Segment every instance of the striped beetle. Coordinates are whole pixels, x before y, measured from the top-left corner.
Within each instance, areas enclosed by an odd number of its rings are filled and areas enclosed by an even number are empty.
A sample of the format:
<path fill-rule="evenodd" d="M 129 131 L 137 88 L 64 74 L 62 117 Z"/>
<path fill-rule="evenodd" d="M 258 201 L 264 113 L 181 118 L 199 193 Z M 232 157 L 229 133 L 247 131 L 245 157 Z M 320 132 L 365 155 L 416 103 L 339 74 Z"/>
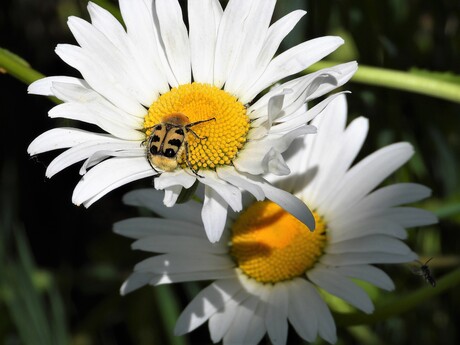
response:
<path fill-rule="evenodd" d="M 191 123 L 188 117 L 181 113 L 173 113 L 162 118 L 162 122 L 151 127 L 152 131 L 147 140 L 147 159 L 154 170 L 158 172 L 157 168 L 169 172 L 175 170 L 178 164 L 178 160 L 185 151 L 185 162 L 195 175 L 202 178 L 193 167 L 189 160 L 189 147 L 187 139 L 187 135 L 189 132 L 197 138 L 201 140 L 207 138 L 198 136 L 196 132 L 191 129 L 195 126 L 216 119 L 212 118 Z"/>

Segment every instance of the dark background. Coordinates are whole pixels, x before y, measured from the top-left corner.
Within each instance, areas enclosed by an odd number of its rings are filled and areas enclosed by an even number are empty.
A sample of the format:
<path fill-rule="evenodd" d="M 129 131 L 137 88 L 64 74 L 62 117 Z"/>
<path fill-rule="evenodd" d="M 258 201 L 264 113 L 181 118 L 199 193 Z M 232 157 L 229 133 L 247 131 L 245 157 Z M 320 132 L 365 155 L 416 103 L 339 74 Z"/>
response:
<path fill-rule="evenodd" d="M 186 337 L 178 338 L 171 337 L 171 325 L 175 318 L 175 307 L 170 305 L 164 309 L 162 301 L 176 302 L 179 312 L 203 284 L 187 284 L 155 289 L 144 288 L 125 297 L 118 296 L 119 287 L 135 263 L 147 256 L 130 250 L 130 241 L 111 232 L 113 222 L 139 214 L 137 210 L 122 205 L 121 196 L 136 186 L 149 186 L 151 181 L 145 180 L 119 188 L 87 209 L 73 205 L 71 199 L 73 188 L 79 179 L 78 164 L 61 172 L 49 180 L 44 175 L 47 164 L 57 155 L 53 152 L 31 159 L 26 151 L 28 145 L 39 134 L 56 126 L 79 125 L 65 120 L 48 119 L 47 112 L 54 104 L 47 98 L 27 94 L 27 85 L 6 74 L 0 76 L 1 155 L 0 176 L 1 195 L 0 276 L 6 279 L 20 270 L 21 252 L 17 243 L 26 243 L 36 265 L 28 272 L 39 299 L 43 300 L 50 332 L 56 331 L 49 308 L 53 303 L 48 294 L 55 287 L 54 297 L 62 301 L 62 312 L 57 314 L 66 326 L 63 331 L 73 344 L 210 344 L 207 328 L 203 326 Z M 409 245 L 423 257 L 435 257 L 430 265 L 438 277 L 459 266 L 459 225 L 460 217 L 459 156 L 460 104 L 416 94 L 352 83 L 345 87 L 353 92 L 348 98 L 351 117 L 361 115 L 370 118 L 370 133 L 360 157 L 386 144 L 403 140 L 411 142 L 416 148 L 416 156 L 389 181 L 417 181 L 433 189 L 433 197 L 419 206 L 435 211 L 442 218 L 437 226 L 410 231 Z M 342 35 L 347 45 L 330 58 L 345 61 L 356 59 L 360 64 L 406 71 L 414 68 L 460 75 L 460 3 L 455 0 L 431 1 L 402 0 L 382 1 L 322 0 L 296 1 L 278 0 L 275 19 L 299 7 L 309 12 L 284 43 L 284 49 L 310 38 L 332 34 Z M 66 25 L 69 14 L 87 18 L 86 2 L 77 0 L 3 0 L 0 9 L 0 46 L 20 55 L 35 69 L 46 75 L 79 75 L 64 63 L 53 52 L 57 43 L 75 43 Z M 355 329 L 339 328 L 339 344 L 369 343 L 414 344 L 457 344 L 460 297 L 455 288 L 425 302 L 409 312 L 371 326 Z M 0 278 L 0 344 L 23 344 L 22 330 L 12 310 L 11 280 Z M 396 294 L 410 292 L 424 286 L 424 282 L 402 266 L 385 267 L 396 283 Z M 289 344 L 301 344 L 301 340 L 290 331 Z M 24 311 L 23 322 L 32 318 Z M 24 234 L 26 240 L 17 239 L 18 234 Z"/>

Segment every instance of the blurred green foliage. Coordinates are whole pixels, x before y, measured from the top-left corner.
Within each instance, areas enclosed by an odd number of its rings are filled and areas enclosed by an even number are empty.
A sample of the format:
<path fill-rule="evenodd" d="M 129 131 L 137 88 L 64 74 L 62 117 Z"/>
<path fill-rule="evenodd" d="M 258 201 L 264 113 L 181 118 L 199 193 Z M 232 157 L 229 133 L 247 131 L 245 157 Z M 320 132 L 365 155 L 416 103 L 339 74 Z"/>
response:
<path fill-rule="evenodd" d="M 184 337 L 173 337 L 172 330 L 178 314 L 204 284 L 194 283 L 142 289 L 122 298 L 118 293 L 119 287 L 134 265 L 146 256 L 130 250 L 129 241 L 112 234 L 112 222 L 136 215 L 136 210 L 121 205 L 121 196 L 135 186 L 148 186 L 151 181 L 140 181 L 113 192 L 88 210 L 71 205 L 72 188 L 78 179 L 78 167 L 68 168 L 50 181 L 44 179 L 44 167 L 54 155 L 42 155 L 37 162 L 28 158 L 25 149 L 34 137 L 53 126 L 66 125 L 68 121 L 47 119 L 46 114 L 52 104 L 48 99 L 26 95 L 26 85 L 8 75 L 1 75 L 1 168 L 0 281 L 0 344 L 66 344 L 81 345 L 104 344 L 211 344 L 208 332 L 205 326 Z M 417 151 L 414 158 L 387 182 L 410 181 L 422 183 L 432 188 L 433 197 L 417 206 L 433 210 L 441 219 L 437 226 L 409 231 L 409 245 L 423 257 L 435 257 L 430 265 L 440 282 L 449 282 L 459 266 L 460 182 L 458 173 L 460 161 L 460 104 L 446 100 L 389 88 L 371 82 L 350 83 L 345 88 L 353 92 L 348 98 L 351 117 L 363 115 L 370 119 L 370 133 L 361 157 L 384 145 L 398 141 L 410 141 Z M 278 0 L 274 20 L 297 8 L 308 10 L 307 15 L 283 43 L 283 50 L 310 38 L 338 33 L 347 43 L 329 58 L 335 61 L 357 60 L 362 65 L 400 71 L 409 71 L 414 75 L 460 86 L 460 3 L 456 0 L 425 1 L 421 0 L 360 1 L 355 0 Z M 339 344 L 459 344 L 458 327 L 460 296 L 455 289 L 434 290 L 410 272 L 409 266 L 389 266 L 385 269 L 395 281 L 397 291 L 390 293 L 372 290 L 372 295 L 378 305 L 406 296 L 423 296 L 423 303 L 418 302 L 402 314 L 383 320 L 379 319 L 367 326 L 339 328 Z M 75 71 L 58 59 L 53 50 L 57 43 L 75 43 L 65 23 L 70 14 L 88 19 L 85 0 L 3 0 L 0 12 L 0 45 L 21 57 L 17 64 L 27 65 L 22 59 L 44 75 L 76 75 Z M 301 340 L 291 331 L 288 344 L 302 344 Z M 116 12 L 117 2 L 97 0 L 98 4 L 105 3 Z M 350 325 L 345 316 L 337 314 L 337 323 Z M 341 306 L 337 312 L 349 311 L 348 306 Z"/>

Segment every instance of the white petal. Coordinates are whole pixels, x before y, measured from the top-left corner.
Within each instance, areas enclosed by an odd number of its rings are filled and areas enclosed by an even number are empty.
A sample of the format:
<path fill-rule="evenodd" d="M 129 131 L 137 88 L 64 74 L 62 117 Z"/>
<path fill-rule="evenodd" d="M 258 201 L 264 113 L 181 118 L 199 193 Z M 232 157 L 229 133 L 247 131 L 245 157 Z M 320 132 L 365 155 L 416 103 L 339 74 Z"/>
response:
<path fill-rule="evenodd" d="M 217 37 L 215 52 L 214 77 L 214 85 L 220 88 L 223 86 L 229 75 L 243 46 L 244 37 L 249 33 L 245 31 L 244 23 L 250 12 L 250 9 L 253 2 L 245 0 L 230 0 L 226 7 L 220 22 Z"/>
<path fill-rule="evenodd" d="M 220 18 L 214 16 L 214 11 L 216 4 L 220 5 L 217 0 L 206 0 L 202 1 L 188 1 L 189 30 L 191 57 L 191 61 L 194 81 L 204 83 L 213 84 L 213 78 L 215 48 Z"/>
<path fill-rule="evenodd" d="M 264 323 L 265 323 L 264 317 L 266 313 L 268 295 L 267 290 L 264 286 L 256 295 L 257 304 L 256 309 L 251 311 L 253 315 L 250 321 L 246 330 L 246 334 L 243 343 L 246 344 L 259 344 L 266 332 Z"/>
<path fill-rule="evenodd" d="M 65 62 L 69 65 L 77 69 L 81 73 L 85 80 L 93 89 L 106 98 L 113 104 L 130 114 L 135 115 L 145 113 L 145 108 L 130 94 L 126 90 L 109 72 L 86 51 L 79 47 L 66 44 L 59 44 L 56 49 L 56 54 Z"/>
<path fill-rule="evenodd" d="M 211 316 L 224 307 L 225 303 L 233 297 L 242 288 L 237 279 L 227 279 L 214 282 L 199 293 L 185 309 L 180 316 L 176 324 L 174 333 L 177 337 L 193 330 L 208 320 Z"/>
<path fill-rule="evenodd" d="M 28 88 L 28 93 L 33 94 L 47 96 L 54 96 L 52 88 L 53 82 L 57 82 L 75 85 L 82 86 L 89 89 L 89 86 L 84 79 L 74 78 L 76 77 L 58 76 L 54 76 L 52 77 L 46 77 L 38 80 L 30 84 Z"/>
<path fill-rule="evenodd" d="M 148 284 L 149 283 L 153 276 L 152 274 L 134 272 L 128 277 L 122 285 L 120 289 L 120 293 L 121 295 L 125 295 Z"/>
<path fill-rule="evenodd" d="M 272 186 L 268 182 L 263 179 L 259 177 L 255 176 L 246 175 L 247 178 L 250 179 L 262 189 L 267 198 L 274 202 L 291 214 L 304 224 L 312 231 L 315 229 L 315 221 L 313 216 L 311 212 L 308 208 L 306 204 L 293 195 L 285 191 Z"/>
<path fill-rule="evenodd" d="M 336 254 L 327 254 L 323 256 L 320 260 L 324 265 L 335 266 L 341 266 L 361 264 L 374 264 L 395 263 L 399 263 L 410 262 L 415 260 L 419 257 L 413 252 L 405 255 L 398 255 L 390 253 L 372 252 L 364 252 L 362 253 L 347 253 L 335 255 Z"/>
<path fill-rule="evenodd" d="M 61 127 L 63 128 L 55 128 L 45 132 L 40 135 L 32 141 L 27 150 L 30 155 L 34 155 L 53 150 L 72 147 L 83 143 L 92 141 L 101 142 L 121 142 L 120 140 L 112 136 L 104 134 L 99 134 L 73 128 Z"/>
<path fill-rule="evenodd" d="M 312 64 L 320 60 L 343 44 L 343 41 L 340 37 L 326 36 L 313 39 L 302 43 L 282 53 L 273 59 L 269 64 L 261 77 L 248 89 L 243 91 L 245 96 L 240 100 L 243 104 L 249 102 L 260 92 L 274 83 L 284 78 L 299 72 L 303 70 Z"/>
<path fill-rule="evenodd" d="M 288 319 L 298 334 L 304 339 L 309 342 L 313 342 L 316 338 L 318 331 L 318 321 L 317 314 L 320 310 L 315 310 L 310 300 L 310 294 L 316 295 L 317 293 L 313 286 L 304 279 L 296 278 L 290 282 L 289 291 L 290 289 L 289 298 Z"/>
<path fill-rule="evenodd" d="M 122 150 L 114 150 L 111 148 L 107 150 L 100 150 L 94 153 L 89 157 L 85 161 L 81 167 L 79 172 L 81 176 L 82 175 L 86 174 L 87 170 L 92 167 L 98 164 L 104 160 L 108 158 L 117 157 L 141 157 L 145 156 L 145 149 L 140 148 L 135 145 L 135 147 Z"/>
<path fill-rule="evenodd" d="M 263 46 L 273 12 L 276 0 L 265 0 L 263 1 L 252 1 L 252 5 L 248 14 L 243 23 L 243 31 L 245 34 L 241 42 L 241 49 L 229 74 L 225 84 L 226 91 L 239 97 L 244 95 L 241 91 L 248 83 L 252 83 L 255 81 L 247 78 L 257 65 L 257 58 Z"/>
<path fill-rule="evenodd" d="M 166 207 L 163 203 L 163 198 L 162 193 L 152 189 L 139 189 L 128 193 L 124 195 L 123 202 L 128 205 L 145 207 L 159 215 L 166 218 L 181 220 L 202 226 L 202 223 L 200 215 L 201 208 L 201 204 L 195 201 L 191 200 L 189 202 L 181 204 L 176 204 L 174 208 Z"/>
<path fill-rule="evenodd" d="M 323 268 L 318 265 L 315 268 L 307 272 L 308 278 L 317 285 L 330 293 L 343 299 L 364 312 L 370 314 L 374 309 L 372 302 L 367 294 L 364 290 L 332 268 Z"/>
<path fill-rule="evenodd" d="M 334 320 L 330 311 L 327 305 L 316 290 L 317 289 L 311 288 L 306 290 L 309 295 L 308 300 L 311 307 L 316 313 L 318 320 L 318 330 L 320 337 L 321 337 L 330 343 L 333 344 L 337 342 L 336 328 Z"/>
<path fill-rule="evenodd" d="M 81 112 L 77 109 L 78 105 L 81 109 L 85 106 L 78 104 L 77 105 L 70 103 L 61 103 L 54 107 L 47 113 L 50 118 L 65 118 L 84 122 L 92 124 L 96 124 L 96 119 L 92 115 L 85 111 Z"/>
<path fill-rule="evenodd" d="M 88 173 L 84 175 L 75 188 L 73 193 L 72 200 L 76 205 L 84 204 L 87 208 L 93 203 L 109 192 L 123 185 L 133 181 L 154 175 L 154 172 L 144 157 L 136 158 L 128 158 L 116 157 L 105 161 L 92 168 Z"/>
<path fill-rule="evenodd" d="M 413 155 L 413 149 L 411 145 L 407 143 L 399 143 L 387 146 L 375 152 L 364 159 L 349 170 L 335 191 L 334 196 L 331 195 L 325 203 L 329 214 L 333 214 L 338 210 L 342 210 L 352 206 L 373 189 L 392 173 L 407 161 Z"/>
<path fill-rule="evenodd" d="M 168 82 L 173 86 L 177 86 L 177 82 L 166 59 L 165 53 L 161 45 L 157 25 L 157 18 L 154 18 L 154 3 L 150 0 L 120 0 L 119 4 L 124 23 L 126 25 L 128 37 L 135 47 L 133 54 L 143 61 L 141 65 L 146 67 L 145 71 L 147 75 L 151 75 L 151 78 L 155 78 L 162 87 L 159 91 L 162 93 L 169 91 Z"/>
<path fill-rule="evenodd" d="M 437 223 L 438 219 L 432 212 L 412 207 L 394 207 L 390 208 L 382 208 L 384 209 L 377 208 L 361 213 L 356 214 L 354 217 L 345 217 L 341 216 L 334 219 L 329 222 L 330 224 L 335 222 L 343 227 L 349 228 L 354 223 L 363 223 L 382 222 L 387 221 L 398 224 L 400 226 L 408 228 L 410 227 L 430 225 Z"/>
<path fill-rule="evenodd" d="M 182 190 L 182 186 L 172 186 L 165 189 L 164 197 L 163 202 L 165 206 L 170 207 L 174 206 L 175 205 L 180 194 Z"/>
<path fill-rule="evenodd" d="M 274 285 L 268 300 L 268 304 L 265 319 L 265 325 L 271 341 L 274 345 L 284 345 L 287 339 L 288 325 L 287 321 L 289 300 L 288 299 L 288 292 L 286 284 L 282 283 L 278 283 Z"/>
<path fill-rule="evenodd" d="M 94 115 L 87 116 L 83 119 L 92 118 L 93 123 L 98 124 L 98 119 L 110 120 L 114 122 L 117 121 L 121 123 L 124 123 L 132 128 L 141 129 L 144 117 L 147 113 L 147 109 L 142 108 L 142 112 L 131 114 L 122 110 L 111 103 L 101 95 L 88 86 L 66 83 L 56 81 L 52 83 L 52 90 L 56 97 L 63 100 L 63 101 L 73 103 L 74 106 L 87 107 L 92 107 L 101 113 Z M 71 117 L 69 115 L 68 118 L 74 118 L 79 119 L 76 114 Z M 110 114 L 103 114 L 107 112 Z M 51 117 L 54 114 L 50 114 Z M 109 117 L 115 117 L 112 119 Z"/>
<path fill-rule="evenodd" d="M 347 224 L 341 224 L 341 218 L 333 219 L 328 223 L 329 227 L 328 227 L 330 238 L 330 243 L 335 243 L 365 236 L 380 234 L 395 237 L 401 239 L 407 238 L 407 231 L 400 225 L 387 219 L 376 219 L 372 218 L 365 220 L 350 222 Z"/>
<path fill-rule="evenodd" d="M 191 272 L 225 270 L 233 268 L 235 263 L 227 256 L 220 256 L 203 253 L 190 252 L 181 254 L 175 253 L 163 254 L 148 258 L 136 264 L 135 271 L 142 272 L 147 272 L 161 274 L 165 272 L 170 273 L 184 273 Z"/>
<path fill-rule="evenodd" d="M 201 213 L 202 218 L 205 230 L 209 240 L 212 243 L 218 242 L 220 239 L 225 227 L 227 214 L 227 209 L 228 205 L 221 195 L 212 188 L 206 185 L 205 190 L 205 196 Z"/>
<path fill-rule="evenodd" d="M 398 183 L 378 189 L 365 197 L 353 208 L 355 213 L 362 213 L 376 209 L 382 209 L 401 205 L 413 202 L 415 202 L 428 197 L 431 195 L 431 190 L 424 186 L 412 183 Z"/>
<path fill-rule="evenodd" d="M 283 108 L 283 106 L 285 95 L 293 92 L 292 89 L 284 89 L 281 93 L 274 96 L 269 99 L 267 107 L 268 111 L 268 123 L 269 129 L 271 128 L 274 121 L 281 115 L 281 111 Z"/>
<path fill-rule="evenodd" d="M 280 118 L 279 121 L 280 123 L 275 126 L 271 128 L 271 133 L 285 132 L 301 126 L 310 121 L 323 112 L 332 101 L 337 97 L 344 95 L 345 92 L 341 92 L 330 96 L 325 99 L 311 108 L 307 112 L 307 107 L 306 103 L 301 104 L 298 109 L 291 113 L 284 110 L 282 112 L 288 114 Z M 312 133 L 317 133 L 317 127 L 312 125 L 308 126 L 316 130 Z"/>
<path fill-rule="evenodd" d="M 367 119 L 360 117 L 350 123 L 341 137 L 337 142 L 338 149 L 336 155 L 329 162 L 333 162 L 333 166 L 327 166 L 327 170 L 322 172 L 326 176 L 319 182 L 323 182 L 314 185 L 318 204 L 326 203 L 335 195 L 337 186 L 338 186 L 344 177 L 347 171 L 358 154 L 363 144 L 368 132 L 369 124 Z M 308 197 L 305 193 L 303 197 Z"/>
<path fill-rule="evenodd" d="M 112 80 L 138 101 L 145 106 L 150 106 L 152 99 L 152 93 L 157 94 L 156 90 L 150 90 L 146 88 L 146 84 L 142 75 L 133 62 L 132 57 L 128 56 L 111 42 L 99 29 L 82 19 L 73 16 L 68 18 L 68 25 L 78 43 L 89 55 L 93 57 L 93 61 L 102 67 L 105 72 L 111 76 Z"/>
<path fill-rule="evenodd" d="M 288 125 L 291 115 L 295 113 L 298 109 L 305 105 L 305 103 L 316 97 L 311 97 L 321 85 L 327 84 L 334 85 L 334 87 L 337 87 L 337 80 L 335 76 L 331 74 L 316 74 L 307 75 L 309 76 L 305 80 L 293 87 L 293 93 L 287 97 L 286 96 L 286 101 L 282 111 L 279 121 L 284 122 L 284 126 Z M 309 117 L 305 116 L 304 124 L 306 123 Z"/>
<path fill-rule="evenodd" d="M 331 173 L 336 170 L 336 162 L 341 159 L 340 155 L 342 148 L 342 138 L 347 116 L 347 106 L 345 96 L 341 96 L 334 99 L 325 109 L 322 116 L 316 118 L 313 122 L 318 129 L 318 133 L 314 137 L 308 138 L 304 138 L 304 145 L 308 149 L 303 152 L 303 157 L 289 158 L 288 163 L 293 162 L 296 166 L 296 171 L 303 173 L 309 169 L 317 169 L 318 171 L 313 181 L 302 194 L 305 200 L 318 200 L 318 195 L 323 193 L 322 186 L 336 183 L 335 179 L 326 179 Z"/>
<path fill-rule="evenodd" d="M 242 207 L 241 195 L 241 191 L 236 187 L 220 179 L 216 173 L 212 171 L 202 171 L 203 178 L 198 178 L 202 183 L 211 188 L 218 194 L 219 194 L 226 203 L 236 212 L 241 211 Z"/>
<path fill-rule="evenodd" d="M 223 13 L 223 9 L 221 4 L 218 0 L 214 0 L 212 1 L 213 13 L 215 20 L 216 23 L 220 23 Z M 216 33 L 218 29 L 218 24 L 216 27 Z"/>
<path fill-rule="evenodd" d="M 248 293 L 245 289 L 240 289 L 232 298 L 227 301 L 223 307 L 210 317 L 209 322 L 209 329 L 212 341 L 217 342 L 221 341 L 224 336 L 229 332 L 230 328 L 234 322 L 238 311 L 240 309 L 240 305 L 245 301 L 252 298 L 252 295 Z"/>
<path fill-rule="evenodd" d="M 216 171 L 218 176 L 222 179 L 228 182 L 233 185 L 238 187 L 250 193 L 259 201 L 263 200 L 266 197 L 261 187 L 254 184 L 243 175 L 239 174 L 233 167 L 224 167 L 222 168 L 217 168 Z"/>
<path fill-rule="evenodd" d="M 295 100 L 299 98 L 299 97 L 305 90 L 318 73 L 319 72 L 317 72 L 310 74 L 294 79 L 288 81 L 279 85 L 274 86 L 266 93 L 262 96 L 248 108 L 249 115 L 252 120 L 256 119 L 262 116 L 266 116 L 268 109 L 268 104 L 271 98 L 279 94 L 283 93 L 283 90 L 292 90 L 292 92 L 286 96 L 287 104 L 291 104 Z"/>
<path fill-rule="evenodd" d="M 212 244 L 202 238 L 196 237 L 192 237 L 187 234 L 186 236 L 182 236 L 176 234 L 172 235 L 158 235 L 142 238 L 132 243 L 132 249 L 160 253 L 180 253 L 189 251 L 191 247 L 195 251 L 201 253 L 224 254 L 228 251 L 228 247 L 217 244 Z"/>
<path fill-rule="evenodd" d="M 147 99 L 144 100 L 146 106 L 149 106 L 155 100 L 159 93 L 165 93 L 170 89 L 166 79 L 163 74 L 145 52 L 145 46 L 141 47 L 136 46 L 128 36 L 124 28 L 121 24 L 110 12 L 99 6 L 90 2 L 88 5 L 88 11 L 90 15 L 92 24 L 102 32 L 123 55 L 125 64 L 129 64 L 138 82 L 138 86 L 142 88 L 146 93 Z"/>
<path fill-rule="evenodd" d="M 183 220 L 173 219 L 168 219 L 148 217 L 138 217 L 127 219 L 114 223 L 113 230 L 116 233 L 128 237 L 136 239 L 146 238 L 158 236 L 187 236 L 193 238 L 199 238 L 205 241 L 205 238 L 202 226 L 195 224 L 187 219 Z M 178 212 L 178 215 L 182 215 L 182 212 Z"/>
<path fill-rule="evenodd" d="M 184 282 L 201 281 L 210 281 L 220 279 L 228 279 L 236 277 L 234 268 L 226 269 L 219 268 L 215 270 L 199 272 L 198 271 L 192 272 L 188 272 L 172 273 L 166 272 L 160 275 L 155 275 L 155 277 L 150 280 L 149 284 L 156 286 L 165 284 L 180 283 Z"/>
<path fill-rule="evenodd" d="M 346 101 L 346 94 L 349 93 L 345 91 L 343 92 L 339 92 L 332 95 L 328 97 L 312 107 L 308 109 L 307 114 L 307 122 L 309 122 L 314 119 L 319 115 L 323 113 L 326 114 L 326 110 L 332 102 L 333 101 L 339 102 L 339 101 L 335 99 L 345 99 Z M 336 116 L 338 121 L 340 120 L 341 116 L 336 114 L 334 115 Z M 346 111 L 345 113 L 345 122 L 346 120 Z M 327 112 L 329 113 L 329 109 Z"/>
<path fill-rule="evenodd" d="M 128 50 L 125 40 L 123 39 L 126 33 L 123 27 L 119 21 L 107 10 L 93 2 L 89 2 L 87 6 L 88 11 L 90 15 L 91 20 L 91 24 L 98 29 L 116 46 L 121 50 L 123 49 Z"/>
<path fill-rule="evenodd" d="M 173 207 L 176 203 L 179 197 L 182 190 L 182 186 L 173 186 L 165 189 L 164 197 L 163 202 L 165 206 L 169 207 Z"/>
<path fill-rule="evenodd" d="M 121 139 L 139 141 L 138 147 L 140 143 L 145 138 L 145 134 L 138 130 L 142 125 L 138 119 L 131 118 L 121 118 L 109 109 L 103 106 L 93 104 L 91 105 L 85 105 L 72 102 L 61 104 L 53 108 L 49 111 L 49 116 L 52 118 L 65 118 L 82 121 L 96 125 L 108 133 Z"/>
<path fill-rule="evenodd" d="M 404 255 L 411 252 L 410 248 L 403 242 L 398 239 L 383 235 L 372 235 L 333 243 L 327 246 L 326 252 L 332 254 L 336 254 L 352 252 L 374 252 L 390 253 Z"/>
<path fill-rule="evenodd" d="M 259 53 L 253 70 L 248 71 L 247 82 L 254 82 L 264 71 L 278 49 L 282 41 L 298 22 L 306 13 L 306 11 L 298 10 L 290 13 L 280 19 L 270 26 L 268 30 L 262 47 Z"/>
<path fill-rule="evenodd" d="M 262 161 L 262 165 L 264 166 L 264 170 L 272 174 L 279 175 L 288 175 L 290 172 L 290 170 L 280 152 L 279 152 L 272 147 L 265 156 Z"/>
<path fill-rule="evenodd" d="M 318 85 L 312 90 L 308 94 L 307 100 L 311 100 L 320 97 L 337 88 L 343 85 L 351 79 L 358 69 L 358 64 L 354 61 L 334 66 L 331 68 L 318 71 L 319 75 L 325 77 L 324 81 Z M 328 78 L 328 75 L 333 77 L 334 80 Z"/>
<path fill-rule="evenodd" d="M 228 331 L 223 338 L 223 343 L 228 344 L 245 344 L 250 345 L 252 344 L 257 345 L 265 333 L 264 319 L 261 311 L 264 311 L 264 308 L 259 308 L 260 304 L 263 304 L 257 296 L 252 296 L 239 303 L 238 307 L 232 323 Z"/>
<path fill-rule="evenodd" d="M 107 142 L 107 139 L 102 138 L 99 140 L 92 140 L 85 143 L 78 144 L 59 155 L 49 164 L 46 171 L 46 175 L 49 179 L 57 173 L 75 163 L 93 156 L 97 152 L 103 151 L 107 153 L 113 152 L 113 155 L 116 155 L 116 151 L 120 151 L 129 150 L 130 148 L 137 148 L 138 144 L 126 142 Z M 144 150 L 138 150 L 136 156 L 143 156 Z"/>
<path fill-rule="evenodd" d="M 394 290 L 395 287 L 393 282 L 389 276 L 385 272 L 378 268 L 373 266 L 367 265 L 355 265 L 351 266 L 343 266 L 335 268 L 340 274 L 365 281 L 370 283 L 378 287 L 389 291 Z"/>
<path fill-rule="evenodd" d="M 395 207 L 384 211 L 381 215 L 382 216 L 403 226 L 407 228 L 419 226 L 424 226 L 434 224 L 438 222 L 437 218 L 432 212 L 425 210 L 412 207 Z"/>
<path fill-rule="evenodd" d="M 190 43 L 188 36 L 187 29 L 183 21 L 181 8 L 177 0 L 155 0 L 156 7 L 160 28 L 160 33 L 169 64 L 179 84 L 189 84 L 191 80 Z"/>
<path fill-rule="evenodd" d="M 269 152 L 272 148 L 281 153 L 286 150 L 295 138 L 312 132 L 308 126 L 303 126 L 284 134 L 272 134 L 260 140 L 250 141 L 245 145 L 245 148 L 238 153 L 238 157 L 233 162 L 238 171 L 248 172 L 254 175 L 269 173 L 267 163 L 262 160 Z"/>
<path fill-rule="evenodd" d="M 196 177 L 189 174 L 182 170 L 176 170 L 176 171 L 164 173 L 154 179 L 155 188 L 160 190 L 174 186 L 179 185 L 187 189 L 191 188 L 196 181 Z"/>

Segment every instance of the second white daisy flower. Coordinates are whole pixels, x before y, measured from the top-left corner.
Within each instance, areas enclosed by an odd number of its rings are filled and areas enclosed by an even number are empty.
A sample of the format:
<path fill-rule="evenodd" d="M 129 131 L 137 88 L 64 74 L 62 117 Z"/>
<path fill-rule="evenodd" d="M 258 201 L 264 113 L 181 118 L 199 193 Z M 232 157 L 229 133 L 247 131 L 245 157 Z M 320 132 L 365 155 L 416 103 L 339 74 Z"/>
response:
<path fill-rule="evenodd" d="M 222 241 L 211 245 L 204 236 L 200 219 L 197 213 L 201 204 L 194 202 L 177 206 L 173 211 L 157 204 L 158 193 L 147 190 L 134 191 L 126 195 L 125 200 L 128 204 L 147 207 L 165 218 L 133 218 L 115 224 L 114 231 L 135 239 L 132 248 L 161 254 L 140 262 L 120 290 L 124 294 L 147 284 L 155 285 L 189 281 L 213 280 L 212 284 L 202 290 L 186 308 L 177 322 L 176 333 L 180 335 L 191 331 L 208 321 L 211 339 L 226 344 L 257 344 L 267 332 L 272 343 L 282 345 L 286 343 L 289 322 L 302 339 L 312 342 L 318 336 L 333 344 L 337 340 L 335 324 L 328 307 L 318 292 L 318 287 L 338 297 L 365 313 L 372 313 L 374 306 L 369 296 L 352 279 L 365 281 L 385 290 L 391 290 L 395 287 L 388 275 L 371 264 L 401 263 L 414 261 L 418 256 L 402 241 L 407 237 L 406 228 L 436 223 L 436 217 L 431 213 L 417 208 L 401 206 L 430 196 L 430 190 L 423 186 L 411 183 L 400 183 L 374 189 L 385 179 L 408 160 L 414 152 L 409 143 L 398 143 L 384 147 L 352 166 L 367 134 L 368 122 L 363 118 L 358 118 L 345 127 L 347 115 L 345 97 L 339 97 L 326 109 L 325 113 L 314 121 L 320 132 L 315 136 L 307 136 L 293 145 L 287 163 L 293 173 L 288 177 L 271 179 L 277 186 L 295 194 L 313 209 L 317 226 L 314 232 L 271 201 L 250 201 L 241 213 L 231 215 Z"/>

